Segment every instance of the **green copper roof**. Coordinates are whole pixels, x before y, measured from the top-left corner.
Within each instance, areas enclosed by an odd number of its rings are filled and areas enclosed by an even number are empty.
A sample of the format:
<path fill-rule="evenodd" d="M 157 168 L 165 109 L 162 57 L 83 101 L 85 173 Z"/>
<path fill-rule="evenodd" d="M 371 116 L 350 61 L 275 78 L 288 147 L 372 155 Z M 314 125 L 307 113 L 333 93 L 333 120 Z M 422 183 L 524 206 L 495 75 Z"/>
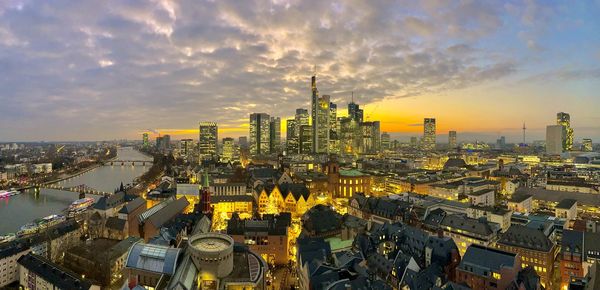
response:
<path fill-rule="evenodd" d="M 365 174 L 360 171 L 353 169 L 349 170 L 340 170 L 340 175 L 345 176 L 357 177 L 360 176 L 365 176 Z"/>
<path fill-rule="evenodd" d="M 202 178 L 202 185 L 204 188 L 208 188 L 209 186 L 209 177 L 207 172 L 206 171 Z"/>

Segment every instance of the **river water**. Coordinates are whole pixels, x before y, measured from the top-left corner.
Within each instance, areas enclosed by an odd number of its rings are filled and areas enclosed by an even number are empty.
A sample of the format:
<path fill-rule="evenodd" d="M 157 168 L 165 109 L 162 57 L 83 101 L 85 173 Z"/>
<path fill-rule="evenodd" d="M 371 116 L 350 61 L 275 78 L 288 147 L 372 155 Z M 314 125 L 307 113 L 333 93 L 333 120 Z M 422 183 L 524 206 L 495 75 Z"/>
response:
<path fill-rule="evenodd" d="M 17 232 L 21 226 L 38 218 L 41 218 L 53 214 L 59 214 L 75 200 L 78 199 L 78 193 L 43 188 L 37 194 L 32 190 L 7 198 L 0 199 L 0 235 L 12 232 Z M 125 165 L 115 162 L 115 165 L 108 165 L 99 167 L 89 171 L 82 175 L 77 176 L 59 183 L 61 186 L 70 187 L 84 184 L 95 189 L 102 191 L 111 192 L 118 188 L 121 182 L 125 185 L 132 182 L 135 178 L 143 174 L 150 168 L 151 164 L 146 164 L 146 166 L 137 165 L 133 166 L 129 165 Z M 117 160 L 151 160 L 153 159 L 129 147 L 118 148 L 117 156 Z M 88 196 L 96 199 L 100 196 L 94 195 Z"/>

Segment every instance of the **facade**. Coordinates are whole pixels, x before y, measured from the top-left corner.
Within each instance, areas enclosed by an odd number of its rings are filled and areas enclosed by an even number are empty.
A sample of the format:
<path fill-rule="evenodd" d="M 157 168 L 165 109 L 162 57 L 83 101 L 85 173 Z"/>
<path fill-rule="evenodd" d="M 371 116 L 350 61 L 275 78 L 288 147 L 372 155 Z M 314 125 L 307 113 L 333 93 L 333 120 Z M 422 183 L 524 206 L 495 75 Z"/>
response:
<path fill-rule="evenodd" d="M 425 150 L 430 151 L 435 149 L 436 145 L 436 122 L 435 118 L 425 118 L 424 121 L 424 132 L 422 144 L 423 150 Z"/>
<path fill-rule="evenodd" d="M 19 284 L 24 289 L 38 289 L 57 290 L 61 289 L 84 290 L 100 290 L 100 286 L 94 285 L 90 282 L 81 278 L 81 277 L 58 265 L 40 256 L 32 254 L 28 254 L 18 259 L 19 269 Z"/>
<path fill-rule="evenodd" d="M 235 148 L 234 139 L 229 137 L 227 138 L 223 138 L 222 156 L 221 160 L 228 162 L 232 161 L 231 162 L 235 161 L 234 156 L 235 158 Z"/>
<path fill-rule="evenodd" d="M 565 152 L 572 151 L 573 147 L 574 139 L 574 134 L 573 130 L 570 126 L 570 115 L 567 113 L 563 112 L 559 112 L 558 114 L 557 112 L 557 125 L 562 126 L 563 128 L 564 135 L 562 137 L 562 151 Z"/>
<path fill-rule="evenodd" d="M 360 106 L 353 101 L 348 104 L 348 114 L 349 118 L 353 119 L 354 121 L 358 123 L 362 123 L 363 121 L 363 117 L 364 113 L 362 109 L 360 109 Z"/>
<path fill-rule="evenodd" d="M 248 216 L 252 216 L 254 208 L 255 201 L 253 196 L 249 195 L 220 195 L 216 196 L 211 196 L 211 205 L 213 208 L 213 213 L 226 214 L 228 218 L 232 217 L 233 213 L 244 214 Z"/>
<path fill-rule="evenodd" d="M 554 265 L 558 251 L 558 248 L 553 241 L 549 238 L 541 231 L 537 229 L 521 225 L 512 225 L 499 239 L 497 243 L 498 248 L 505 251 L 517 254 L 520 258 L 521 268 L 525 268 L 531 266 L 537 272 L 541 279 L 541 285 L 548 289 L 553 289 L 552 284 L 553 271 Z"/>
<path fill-rule="evenodd" d="M 455 131 L 449 131 L 448 135 L 449 141 L 448 140 L 449 148 L 449 149 L 453 149 L 457 148 L 457 132 Z"/>
<path fill-rule="evenodd" d="M 585 137 L 582 141 L 582 148 L 581 150 L 585 152 L 592 152 L 593 150 L 593 146 L 592 139 L 586 138 Z"/>
<path fill-rule="evenodd" d="M 361 140 L 360 153 L 366 154 L 379 152 L 380 148 L 380 139 L 381 135 L 380 130 L 380 121 L 373 121 L 371 122 L 366 122 L 360 123 L 361 133 Z"/>
<path fill-rule="evenodd" d="M 560 125 L 550 125 L 546 127 L 546 153 L 553 155 L 560 155 L 563 151 L 563 141 L 567 138 L 564 136 L 566 135 L 565 128 Z"/>
<path fill-rule="evenodd" d="M 171 197 L 145 211 L 138 216 L 139 236 L 147 241 L 158 233 L 163 225 L 177 216 L 178 214 L 183 212 L 189 205 L 188 200 L 184 197 L 177 199 Z"/>
<path fill-rule="evenodd" d="M 281 151 L 281 119 L 278 117 L 271 117 L 270 122 L 270 152 L 273 153 L 277 153 Z"/>
<path fill-rule="evenodd" d="M 238 215 L 233 216 L 228 222 L 227 229 L 227 234 L 232 237 L 234 241 L 246 245 L 252 251 L 262 256 L 268 264 L 283 265 L 287 265 L 290 261 L 290 254 L 289 241 L 288 237 L 290 233 L 291 217 L 291 213 L 282 213 L 278 215 L 265 215 L 261 218 L 244 220 L 240 219 Z"/>
<path fill-rule="evenodd" d="M 246 193 L 246 184 L 244 183 L 236 183 L 231 182 L 227 183 L 214 183 L 209 186 L 209 193 L 210 191 L 212 196 L 238 195 L 245 195 Z"/>
<path fill-rule="evenodd" d="M 138 225 L 139 225 L 138 219 L 139 215 L 146 211 L 147 207 L 146 199 L 139 197 L 124 205 L 119 211 L 118 214 L 119 219 L 125 220 L 128 236 L 140 237 L 139 229 Z"/>
<path fill-rule="evenodd" d="M 254 113 L 250 115 L 249 141 L 250 153 L 252 156 L 261 155 L 268 155 L 270 152 L 270 148 L 271 144 L 270 137 L 271 132 L 270 127 L 270 115 L 263 113 Z"/>
<path fill-rule="evenodd" d="M 456 282 L 468 285 L 471 289 L 486 290 L 505 290 L 516 277 L 521 268 L 518 254 L 511 253 L 496 249 L 475 245 L 471 245 L 463 256 L 457 270 Z"/>
<path fill-rule="evenodd" d="M 218 128 L 217 123 L 213 122 L 199 122 L 199 151 L 200 159 L 204 159 L 216 156 L 218 152 Z"/>
<path fill-rule="evenodd" d="M 339 133 L 340 129 L 339 122 L 337 116 L 337 105 L 333 103 L 330 103 L 329 110 L 330 110 L 329 117 L 329 131 L 330 129 L 329 136 L 328 149 L 328 153 L 333 154 L 338 154 L 340 149 L 340 144 Z"/>
<path fill-rule="evenodd" d="M 180 141 L 180 149 L 182 154 L 186 156 L 190 156 L 194 151 L 194 140 L 192 139 L 183 139 L 181 140 Z"/>
<path fill-rule="evenodd" d="M 497 239 L 501 227 L 497 224 L 491 223 L 486 220 L 469 218 L 465 216 L 454 214 L 449 214 L 442 218 L 439 227 L 443 232 L 445 236 L 450 237 L 454 240 L 458 247 L 461 255 L 464 255 L 468 247 L 472 245 L 477 245 L 487 247 L 493 246 Z"/>
<path fill-rule="evenodd" d="M 312 124 L 313 127 L 312 136 L 313 153 L 328 153 L 329 148 L 330 130 L 330 106 L 331 104 L 329 95 L 323 95 L 317 97 L 317 103 L 313 114 L 315 117 Z"/>
<path fill-rule="evenodd" d="M 29 243 L 19 243 L 15 241 L 1 244 L 0 245 L 0 288 L 2 288 L 18 280 L 19 280 L 19 266 L 17 262 L 21 257 L 26 255 L 31 252 L 31 248 Z"/>
<path fill-rule="evenodd" d="M 312 143 L 313 145 L 312 134 L 313 130 L 311 126 L 309 125 L 302 125 L 301 127 L 300 125 L 300 130 L 299 135 L 300 133 L 299 142 L 299 149 L 301 154 L 310 154 L 312 151 Z"/>
<path fill-rule="evenodd" d="M 528 213 L 532 212 L 533 204 L 533 196 L 528 194 L 513 194 L 509 200 L 508 199 L 508 204 L 507 204 L 509 209 L 515 212 L 524 213 Z"/>
<path fill-rule="evenodd" d="M 390 136 L 387 132 L 383 132 L 381 135 L 381 149 L 382 151 L 391 150 L 390 137 Z"/>
<path fill-rule="evenodd" d="M 286 152 L 288 155 L 293 154 L 298 154 L 299 152 L 299 130 L 298 132 L 299 127 L 298 127 L 295 119 L 290 119 L 286 120 Z"/>
<path fill-rule="evenodd" d="M 559 218 L 563 218 L 569 220 L 575 220 L 577 217 L 577 201 L 573 199 L 564 199 L 558 203 L 555 208 L 555 216 Z"/>
<path fill-rule="evenodd" d="M 277 214 L 281 212 L 287 212 L 292 213 L 293 216 L 299 216 L 303 214 L 315 204 L 315 197 L 304 183 L 281 183 L 283 184 L 264 186 L 255 191 L 255 196 L 258 206 L 258 214 Z"/>

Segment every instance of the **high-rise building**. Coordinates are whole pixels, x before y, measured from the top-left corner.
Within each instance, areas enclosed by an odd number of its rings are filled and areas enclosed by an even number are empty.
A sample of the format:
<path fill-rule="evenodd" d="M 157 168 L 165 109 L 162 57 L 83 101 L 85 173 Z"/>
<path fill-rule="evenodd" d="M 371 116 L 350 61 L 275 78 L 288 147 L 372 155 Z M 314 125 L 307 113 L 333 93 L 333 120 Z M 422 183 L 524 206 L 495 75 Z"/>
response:
<path fill-rule="evenodd" d="M 360 108 L 358 104 L 354 103 L 354 101 L 352 101 L 352 102 L 348 104 L 348 116 L 353 119 L 357 122 L 359 123 L 363 122 L 363 110 L 361 109 Z"/>
<path fill-rule="evenodd" d="M 564 127 L 565 132 L 562 143 L 563 143 L 562 148 L 563 151 L 571 151 L 573 146 L 574 137 L 574 133 L 572 128 L 570 126 L 570 115 L 567 113 L 563 112 L 559 112 L 558 114 L 557 112 L 557 125 L 560 125 Z"/>
<path fill-rule="evenodd" d="M 434 150 L 436 146 L 436 119 L 434 118 L 425 118 L 424 121 L 424 129 L 423 142 L 422 146 L 424 150 Z"/>
<path fill-rule="evenodd" d="M 225 138 L 223 138 L 222 143 L 223 141 L 222 154 L 222 160 L 227 162 L 232 161 L 234 161 L 235 152 L 235 148 L 234 139 L 229 137 Z"/>
<path fill-rule="evenodd" d="M 289 119 L 287 120 L 286 121 L 286 153 L 289 154 L 298 154 L 299 152 L 298 144 L 299 142 L 296 119 Z"/>
<path fill-rule="evenodd" d="M 145 149 L 146 148 L 149 146 L 149 134 L 147 133 L 143 133 L 142 140 L 142 145 Z"/>
<path fill-rule="evenodd" d="M 383 132 L 381 135 L 381 150 L 386 151 L 384 150 L 389 150 L 391 149 L 390 144 L 390 136 L 387 132 Z"/>
<path fill-rule="evenodd" d="M 187 156 L 193 152 L 193 139 L 183 139 L 181 140 L 180 141 L 180 149 L 182 154 Z"/>
<path fill-rule="evenodd" d="M 585 137 L 582 141 L 582 151 L 589 152 L 593 151 L 593 146 L 592 139 L 586 138 Z"/>
<path fill-rule="evenodd" d="M 248 146 L 248 140 L 247 136 L 242 136 L 238 138 L 238 143 L 241 149 L 242 148 L 247 148 Z"/>
<path fill-rule="evenodd" d="M 561 125 L 549 125 L 546 129 L 546 154 L 561 154 L 563 151 L 563 141 L 565 137 L 566 133 L 565 127 Z"/>
<path fill-rule="evenodd" d="M 254 156 L 259 155 L 263 155 L 270 154 L 270 145 L 271 147 L 270 136 L 271 132 L 270 127 L 270 115 L 263 113 L 254 113 L 250 115 L 249 140 L 250 154 Z"/>
<path fill-rule="evenodd" d="M 371 122 L 362 122 L 360 126 L 362 133 L 362 142 L 360 150 L 360 153 L 375 153 L 379 152 L 380 148 L 380 121 L 373 121 Z"/>
<path fill-rule="evenodd" d="M 418 138 L 416 136 L 412 136 L 410 139 L 410 144 L 411 148 L 417 148 Z"/>
<path fill-rule="evenodd" d="M 171 142 L 170 135 L 164 135 L 163 138 L 163 150 L 169 150 L 171 147 Z"/>
<path fill-rule="evenodd" d="M 156 147 L 158 151 L 159 149 L 159 151 L 164 149 L 164 138 L 161 136 L 157 136 L 156 139 Z"/>
<path fill-rule="evenodd" d="M 271 117 L 270 124 L 270 152 L 273 153 L 279 153 L 281 150 L 281 121 L 280 117 Z"/>
<path fill-rule="evenodd" d="M 449 148 L 452 149 L 456 149 L 457 147 L 457 132 L 455 131 L 449 131 L 448 135 L 449 141 L 448 140 Z"/>
<path fill-rule="evenodd" d="M 329 95 L 322 95 L 317 98 L 317 105 L 315 114 L 316 118 L 314 119 L 312 124 L 313 128 L 313 153 L 327 153 L 329 148 L 330 127 L 330 123 L 329 119 L 330 115 L 330 104 L 331 104 Z"/>
<path fill-rule="evenodd" d="M 362 135 L 360 123 L 353 119 L 349 117 L 340 118 L 340 148 L 341 154 L 348 155 L 354 155 L 358 154 L 361 146 L 362 140 Z"/>
<path fill-rule="evenodd" d="M 312 127 L 309 125 L 302 125 L 301 127 L 300 125 L 299 140 L 299 149 L 301 154 L 308 154 L 312 153 L 313 146 L 312 145 Z"/>
<path fill-rule="evenodd" d="M 329 108 L 329 137 L 328 153 L 333 153 L 338 154 L 340 146 L 339 131 L 339 124 L 337 116 L 337 105 L 333 103 L 330 103 Z"/>
<path fill-rule="evenodd" d="M 501 136 L 500 138 L 496 140 L 496 149 L 504 149 L 506 146 L 506 141 L 505 136 Z"/>
<path fill-rule="evenodd" d="M 218 155 L 218 128 L 217 123 L 213 122 L 199 122 L 199 152 L 200 160 L 205 159 L 209 159 Z"/>

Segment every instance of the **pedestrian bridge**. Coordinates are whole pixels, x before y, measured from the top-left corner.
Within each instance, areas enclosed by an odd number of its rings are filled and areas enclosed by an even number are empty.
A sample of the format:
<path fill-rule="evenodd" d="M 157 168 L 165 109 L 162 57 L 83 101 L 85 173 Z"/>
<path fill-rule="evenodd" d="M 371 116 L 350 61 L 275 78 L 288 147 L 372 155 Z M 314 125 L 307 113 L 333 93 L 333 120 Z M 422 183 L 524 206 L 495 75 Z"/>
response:
<path fill-rule="evenodd" d="M 112 160 L 114 161 L 109 161 L 105 162 L 105 165 L 116 166 L 144 166 L 152 164 L 154 162 L 151 160 Z"/>

